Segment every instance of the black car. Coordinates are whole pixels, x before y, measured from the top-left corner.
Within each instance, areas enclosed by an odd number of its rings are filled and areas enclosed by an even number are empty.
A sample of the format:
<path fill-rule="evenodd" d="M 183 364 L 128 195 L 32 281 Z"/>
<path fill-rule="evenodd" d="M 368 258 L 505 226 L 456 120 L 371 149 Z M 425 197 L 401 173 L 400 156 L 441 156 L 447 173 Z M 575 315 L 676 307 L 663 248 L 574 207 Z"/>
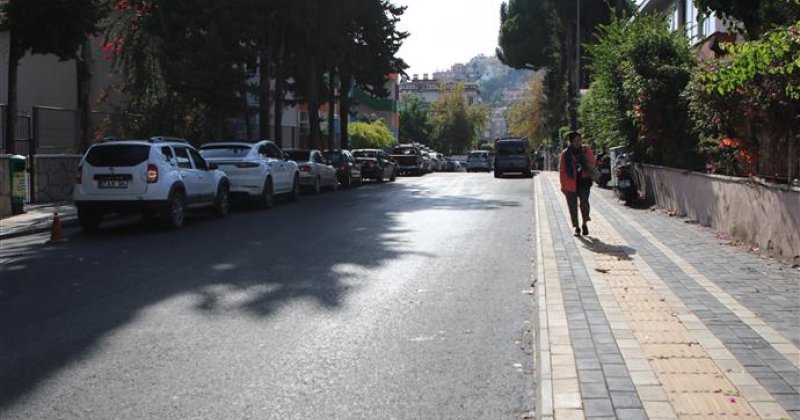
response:
<path fill-rule="evenodd" d="M 352 151 L 352 155 L 360 166 L 363 178 L 368 179 L 372 179 L 378 182 L 383 182 L 387 177 L 391 181 L 396 180 L 397 170 L 397 165 L 387 153 L 379 149 L 358 149 Z"/>
<path fill-rule="evenodd" d="M 346 150 L 336 150 L 332 152 L 325 151 L 325 155 L 329 160 L 331 165 L 335 168 L 338 181 L 343 187 L 360 186 L 362 183 L 362 175 L 361 166 L 350 152 Z"/>

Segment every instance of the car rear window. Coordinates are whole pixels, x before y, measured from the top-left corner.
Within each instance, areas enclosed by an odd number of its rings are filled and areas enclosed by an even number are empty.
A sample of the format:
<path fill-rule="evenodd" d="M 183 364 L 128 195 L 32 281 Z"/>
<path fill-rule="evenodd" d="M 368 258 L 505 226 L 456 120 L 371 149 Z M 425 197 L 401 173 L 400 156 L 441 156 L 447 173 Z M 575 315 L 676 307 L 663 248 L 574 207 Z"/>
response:
<path fill-rule="evenodd" d="M 470 161 L 483 161 L 487 160 L 487 154 L 483 153 L 477 153 L 475 154 L 471 154 L 469 155 L 467 160 Z"/>
<path fill-rule="evenodd" d="M 289 156 L 290 159 L 295 161 L 298 162 L 308 162 L 310 158 L 310 152 L 308 151 L 289 151 L 285 153 Z"/>
<path fill-rule="evenodd" d="M 415 155 L 417 151 L 413 148 L 404 148 L 400 147 L 402 148 L 394 148 L 393 150 L 393 154 L 411 155 Z"/>
<path fill-rule="evenodd" d="M 203 146 L 200 151 L 201 155 L 206 158 L 241 158 L 247 156 L 251 149 L 251 146 L 244 146 L 221 145 L 217 146 Z"/>
<path fill-rule="evenodd" d="M 87 154 L 86 160 L 91 166 L 122 167 L 129 167 L 138 165 L 147 160 L 149 156 L 150 146 L 144 145 L 101 145 L 92 147 Z"/>
<path fill-rule="evenodd" d="M 357 151 L 352 153 L 355 158 L 376 158 L 377 156 L 377 152 L 371 151 Z"/>
<path fill-rule="evenodd" d="M 498 154 L 503 155 L 508 155 L 523 154 L 527 153 L 526 147 L 525 143 L 521 141 L 501 141 L 496 144 L 496 149 Z"/>

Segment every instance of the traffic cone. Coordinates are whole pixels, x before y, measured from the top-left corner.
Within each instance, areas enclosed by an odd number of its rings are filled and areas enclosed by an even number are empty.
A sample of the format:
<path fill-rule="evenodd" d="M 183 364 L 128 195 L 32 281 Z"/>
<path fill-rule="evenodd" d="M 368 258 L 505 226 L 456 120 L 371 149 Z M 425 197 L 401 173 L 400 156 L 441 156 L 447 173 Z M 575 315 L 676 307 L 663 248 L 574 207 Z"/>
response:
<path fill-rule="evenodd" d="M 60 218 L 57 212 L 55 211 L 51 228 L 51 235 L 50 239 L 47 243 L 59 243 L 67 241 L 62 236 L 62 228 Z"/>

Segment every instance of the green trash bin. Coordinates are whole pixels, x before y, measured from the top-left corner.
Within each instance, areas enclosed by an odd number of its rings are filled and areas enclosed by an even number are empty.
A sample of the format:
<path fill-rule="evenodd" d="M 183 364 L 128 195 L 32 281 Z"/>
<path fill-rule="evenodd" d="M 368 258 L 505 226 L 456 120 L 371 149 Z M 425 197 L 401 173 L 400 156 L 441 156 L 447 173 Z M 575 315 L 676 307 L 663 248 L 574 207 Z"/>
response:
<path fill-rule="evenodd" d="M 12 214 L 20 214 L 24 213 L 24 207 L 27 189 L 27 184 L 26 171 L 27 161 L 26 157 L 19 155 L 13 155 L 9 157 L 9 178 L 11 185 L 11 198 Z"/>

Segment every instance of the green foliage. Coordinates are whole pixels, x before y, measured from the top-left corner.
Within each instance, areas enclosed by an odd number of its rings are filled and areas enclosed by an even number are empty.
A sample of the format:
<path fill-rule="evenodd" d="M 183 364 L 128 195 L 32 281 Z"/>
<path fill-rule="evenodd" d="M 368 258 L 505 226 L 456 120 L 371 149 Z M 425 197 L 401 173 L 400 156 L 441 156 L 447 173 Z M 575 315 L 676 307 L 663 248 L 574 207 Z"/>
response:
<path fill-rule="evenodd" d="M 510 108 L 508 117 L 509 131 L 511 135 L 528 138 L 530 141 L 541 138 L 544 126 L 544 108 L 546 97 L 544 94 L 544 82 L 542 73 L 534 73 L 525 85 L 523 97 L 513 103 Z"/>
<path fill-rule="evenodd" d="M 407 94 L 401 97 L 400 110 L 400 119 L 399 136 L 401 142 L 417 142 L 427 144 L 430 142 L 433 128 L 429 116 L 428 109 L 418 96 L 411 94 Z"/>
<path fill-rule="evenodd" d="M 490 109 L 484 105 L 467 106 L 464 94 L 464 84 L 457 84 L 454 88 L 443 93 L 431 106 L 433 130 L 431 146 L 448 155 L 463 153 L 472 147 L 478 139 L 480 132 L 488 121 L 490 116 Z"/>
<path fill-rule="evenodd" d="M 790 25 L 800 20 L 800 1 L 796 0 L 693 0 L 699 10 L 708 14 L 714 14 L 728 21 L 741 23 L 748 38 L 752 40 L 758 39 L 765 33 L 777 27 Z"/>
<path fill-rule="evenodd" d="M 705 63 L 695 74 L 688 90 L 692 118 L 703 141 L 703 148 L 712 160 L 716 171 L 732 175 L 745 176 L 754 172 L 758 163 L 755 158 L 763 146 L 772 145 L 780 146 L 792 141 L 799 143 L 800 131 L 800 22 L 790 26 L 776 29 L 767 33 L 760 40 L 725 46 L 727 54 L 718 60 Z M 735 150 L 736 164 L 730 163 L 731 159 L 720 153 L 722 142 L 727 140 Z M 781 174 L 768 173 L 764 175 L 781 177 Z"/>
<path fill-rule="evenodd" d="M 594 87 L 599 88 L 585 99 L 582 116 L 584 125 L 589 128 L 588 139 L 608 146 L 627 143 L 640 158 L 653 163 L 682 168 L 695 168 L 697 164 L 697 138 L 692 132 L 688 114 L 688 102 L 682 94 L 689 80 L 695 63 L 688 41 L 682 31 L 670 31 L 664 19 L 656 16 L 640 16 L 633 20 L 615 19 L 609 24 L 602 26 L 596 43 L 587 48 L 592 60 L 591 69 L 595 77 Z"/>
<path fill-rule="evenodd" d="M 391 131 L 381 119 L 373 122 L 357 122 L 351 123 L 348 127 L 348 133 L 350 138 L 351 144 L 353 148 L 377 148 L 381 149 L 389 147 L 393 144 L 395 140 Z"/>

